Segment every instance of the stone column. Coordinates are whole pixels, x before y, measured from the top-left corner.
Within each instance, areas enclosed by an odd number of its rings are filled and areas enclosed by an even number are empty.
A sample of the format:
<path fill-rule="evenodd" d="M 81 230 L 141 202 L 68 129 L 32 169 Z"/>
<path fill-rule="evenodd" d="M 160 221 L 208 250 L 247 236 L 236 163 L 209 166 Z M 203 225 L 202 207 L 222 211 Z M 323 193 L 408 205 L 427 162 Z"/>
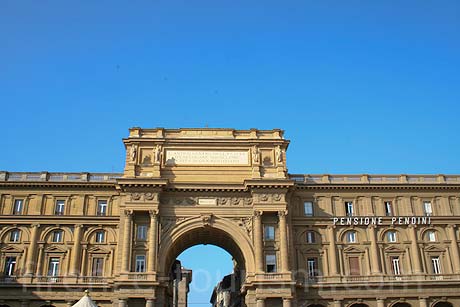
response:
<path fill-rule="evenodd" d="M 288 242 L 286 224 L 286 219 L 287 211 L 279 211 L 278 213 L 279 219 L 280 240 L 280 244 L 281 266 L 281 272 L 287 272 L 289 271 L 288 250 Z"/>
<path fill-rule="evenodd" d="M 421 260 L 417 241 L 416 231 L 414 226 L 410 224 L 409 228 L 409 232 L 411 243 L 412 254 L 413 260 L 413 273 L 416 274 L 422 274 Z"/>
<path fill-rule="evenodd" d="M 420 307 L 428 307 L 427 300 L 426 298 L 419 298 L 419 303 Z"/>
<path fill-rule="evenodd" d="M 122 250 L 122 266 L 121 271 L 122 273 L 126 273 L 130 272 L 130 261 L 131 245 L 132 235 L 131 237 L 132 219 L 132 211 L 128 210 L 125 210 L 124 213 L 125 214 L 124 229 L 123 243 Z"/>
<path fill-rule="evenodd" d="M 72 250 L 72 257 L 69 275 L 72 276 L 77 276 L 79 272 L 79 268 L 81 249 L 81 237 L 83 226 L 81 225 L 75 225 L 74 240 L 74 242 Z"/>
<path fill-rule="evenodd" d="M 87 264 L 87 257 L 88 259 L 87 250 L 87 245 L 84 245 L 82 249 L 82 254 L 81 269 L 80 267 L 81 272 L 81 276 L 85 276 L 88 275 L 87 272 L 86 268 Z"/>
<path fill-rule="evenodd" d="M 150 216 L 150 229 L 149 233 L 148 254 L 148 272 L 154 272 L 156 268 L 155 266 L 157 259 L 157 248 L 158 244 L 157 239 L 158 235 L 157 231 L 158 213 L 156 210 L 151 210 L 150 212 L 149 210 Z"/>
<path fill-rule="evenodd" d="M 381 298 L 377 298 L 377 307 L 385 307 L 385 300 Z"/>
<path fill-rule="evenodd" d="M 336 307 L 341 307 L 342 305 L 342 301 L 340 300 L 334 300 L 334 302 L 333 306 Z"/>
<path fill-rule="evenodd" d="M 35 264 L 36 263 L 35 258 L 36 254 L 39 235 L 39 224 L 33 224 L 32 226 L 30 244 L 28 251 L 26 263 L 26 268 L 25 275 L 28 276 L 32 276 L 34 272 Z"/>
<path fill-rule="evenodd" d="M 329 226 L 328 229 L 329 250 L 329 252 L 328 253 L 330 257 L 329 261 L 330 265 L 330 276 L 335 276 L 339 275 L 338 272 L 337 262 L 336 247 L 335 237 L 334 228 L 333 226 Z"/>
<path fill-rule="evenodd" d="M 451 247 L 453 263 L 453 270 L 455 274 L 456 274 L 460 273 L 460 256 L 458 244 L 455 231 L 455 226 L 457 225 L 448 225 L 447 230 L 448 228 L 448 236 L 451 241 Z"/>
<path fill-rule="evenodd" d="M 370 225 L 368 228 L 368 233 L 371 244 L 370 248 L 371 268 L 371 274 L 376 275 L 381 274 L 381 270 L 379 258 L 379 254 L 378 250 L 376 234 L 374 225 Z"/>
<path fill-rule="evenodd" d="M 256 307 L 265 307 L 265 299 L 259 298 L 257 298 L 256 303 Z"/>
<path fill-rule="evenodd" d="M 255 211 L 254 214 L 254 240 L 255 254 L 256 272 L 264 272 L 263 262 L 263 250 L 262 229 L 262 212 L 260 211 Z"/>
<path fill-rule="evenodd" d="M 146 307 L 154 307 L 155 299 L 151 298 L 146 298 Z"/>
<path fill-rule="evenodd" d="M 37 276 L 42 276 L 42 270 L 44 259 L 44 247 L 42 246 L 39 247 L 39 252 L 37 264 L 36 273 Z"/>
<path fill-rule="evenodd" d="M 121 298 L 119 299 L 118 300 L 118 306 L 121 307 L 127 307 L 127 299 L 125 298 Z"/>
<path fill-rule="evenodd" d="M 290 298 L 283 298 L 283 307 L 291 307 L 292 305 L 292 299 Z"/>

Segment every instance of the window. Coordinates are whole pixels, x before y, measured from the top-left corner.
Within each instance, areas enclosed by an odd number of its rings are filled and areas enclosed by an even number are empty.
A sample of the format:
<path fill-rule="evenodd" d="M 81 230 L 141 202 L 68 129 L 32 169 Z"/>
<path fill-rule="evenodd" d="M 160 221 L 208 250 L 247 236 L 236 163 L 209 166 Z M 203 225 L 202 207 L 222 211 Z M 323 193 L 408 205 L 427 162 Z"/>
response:
<path fill-rule="evenodd" d="M 60 259 L 58 258 L 53 258 L 55 257 L 51 258 L 50 257 L 48 271 L 48 276 L 57 276 L 59 275 L 59 271 Z"/>
<path fill-rule="evenodd" d="M 349 261 L 350 275 L 361 275 L 360 268 L 360 264 L 359 257 L 349 257 L 348 259 Z"/>
<path fill-rule="evenodd" d="M 10 242 L 19 242 L 20 240 L 20 231 L 19 229 L 15 229 L 11 231 L 10 236 Z"/>
<path fill-rule="evenodd" d="M 346 216 L 353 216 L 354 214 L 353 203 L 351 202 L 345 202 L 345 208 Z"/>
<path fill-rule="evenodd" d="M 266 272 L 268 273 L 272 273 L 277 271 L 276 268 L 276 255 L 274 254 L 267 254 L 266 257 Z"/>
<path fill-rule="evenodd" d="M 388 201 L 386 201 L 384 202 L 385 210 L 385 215 L 388 216 L 392 216 L 393 214 L 392 202 Z"/>
<path fill-rule="evenodd" d="M 145 255 L 137 255 L 136 258 L 136 263 L 135 272 L 145 272 Z"/>
<path fill-rule="evenodd" d="M 350 232 L 347 232 L 347 242 L 350 243 L 356 243 L 357 241 L 356 236 L 356 232 L 352 231 L 348 231 Z"/>
<path fill-rule="evenodd" d="M 401 275 L 400 266 L 400 264 L 399 257 L 391 257 L 392 270 L 394 275 Z"/>
<path fill-rule="evenodd" d="M 64 215 L 65 205 L 65 201 L 63 200 L 57 200 L 55 206 L 55 215 Z"/>
<path fill-rule="evenodd" d="M 436 242 L 436 235 L 435 231 L 428 231 L 427 235 L 429 243 L 430 242 Z"/>
<path fill-rule="evenodd" d="M 137 240 L 144 241 L 146 240 L 147 236 L 147 226 L 145 225 L 138 225 L 137 228 Z"/>
<path fill-rule="evenodd" d="M 105 200 L 99 200 L 97 206 L 97 216 L 106 216 L 107 214 L 107 201 Z"/>
<path fill-rule="evenodd" d="M 12 276 L 15 275 L 16 261 L 16 257 L 6 257 L 5 260 L 4 275 L 8 276 Z"/>
<path fill-rule="evenodd" d="M 316 239 L 315 232 L 313 231 L 307 231 L 306 234 L 306 239 L 307 243 L 314 244 L 312 243 L 316 243 Z"/>
<path fill-rule="evenodd" d="M 318 259 L 316 258 L 308 258 L 307 261 L 307 269 L 308 277 L 315 277 L 319 275 L 318 272 Z"/>
<path fill-rule="evenodd" d="M 275 230 L 274 226 L 265 226 L 264 229 L 264 236 L 265 240 L 275 240 Z"/>
<path fill-rule="evenodd" d="M 92 276 L 103 276 L 103 258 L 93 258 L 92 265 Z"/>
<path fill-rule="evenodd" d="M 424 214 L 427 216 L 431 216 L 433 212 L 432 211 L 432 206 L 430 201 L 425 201 L 424 204 Z"/>
<path fill-rule="evenodd" d="M 21 199 L 16 199 L 14 203 L 13 211 L 13 215 L 20 215 L 22 214 L 23 206 L 23 200 Z"/>
<path fill-rule="evenodd" d="M 95 237 L 95 242 L 98 243 L 104 243 L 105 241 L 105 231 L 101 230 L 100 230 L 96 232 Z"/>
<path fill-rule="evenodd" d="M 56 242 L 62 242 L 63 240 L 63 231 L 61 230 L 55 230 L 53 233 L 52 238 L 52 242 L 58 243 Z"/>
<path fill-rule="evenodd" d="M 441 271 L 440 260 L 438 256 L 434 257 L 431 257 L 432 266 L 433 272 L 433 274 L 441 274 Z"/>
<path fill-rule="evenodd" d="M 305 201 L 307 202 L 304 202 L 304 215 L 307 216 L 313 216 L 313 202 L 309 201 Z"/>
<path fill-rule="evenodd" d="M 397 242 L 396 232 L 394 231 L 389 231 L 388 230 L 387 235 L 388 242 L 393 243 Z"/>

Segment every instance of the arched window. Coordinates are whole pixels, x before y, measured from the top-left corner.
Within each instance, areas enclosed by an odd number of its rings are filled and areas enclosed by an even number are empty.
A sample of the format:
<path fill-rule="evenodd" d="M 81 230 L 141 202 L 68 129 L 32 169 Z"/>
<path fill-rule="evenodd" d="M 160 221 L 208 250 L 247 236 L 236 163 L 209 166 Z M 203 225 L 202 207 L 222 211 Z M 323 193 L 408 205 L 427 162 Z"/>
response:
<path fill-rule="evenodd" d="M 433 307 L 453 307 L 453 305 L 451 303 L 447 302 L 440 302 L 436 303 Z"/>
<path fill-rule="evenodd" d="M 391 230 L 386 233 L 387 241 L 390 243 L 396 243 L 397 241 L 397 235 L 396 231 Z"/>
<path fill-rule="evenodd" d="M 348 231 L 346 234 L 346 239 L 347 243 L 356 243 L 357 241 L 357 235 L 355 231 Z"/>
<path fill-rule="evenodd" d="M 408 303 L 402 302 L 400 302 L 395 304 L 391 307 L 410 307 L 412 306 Z"/>

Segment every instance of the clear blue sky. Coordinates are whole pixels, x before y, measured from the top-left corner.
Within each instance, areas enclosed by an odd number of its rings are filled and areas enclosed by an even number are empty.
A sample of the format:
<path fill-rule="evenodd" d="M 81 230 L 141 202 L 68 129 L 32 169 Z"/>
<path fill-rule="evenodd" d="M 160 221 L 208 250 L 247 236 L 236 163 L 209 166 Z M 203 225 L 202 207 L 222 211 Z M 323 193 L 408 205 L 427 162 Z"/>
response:
<path fill-rule="evenodd" d="M 460 105 L 460 1 L 235 1 L 54 1 L 26 1 L 4 0 L 0 2 L 0 122 L 4 130 L 0 155 L 0 169 L 14 171 L 122 171 L 124 150 L 121 141 L 130 126 L 175 128 L 184 127 L 283 128 L 292 142 L 288 152 L 288 166 L 291 173 L 460 173 L 459 111 Z"/>

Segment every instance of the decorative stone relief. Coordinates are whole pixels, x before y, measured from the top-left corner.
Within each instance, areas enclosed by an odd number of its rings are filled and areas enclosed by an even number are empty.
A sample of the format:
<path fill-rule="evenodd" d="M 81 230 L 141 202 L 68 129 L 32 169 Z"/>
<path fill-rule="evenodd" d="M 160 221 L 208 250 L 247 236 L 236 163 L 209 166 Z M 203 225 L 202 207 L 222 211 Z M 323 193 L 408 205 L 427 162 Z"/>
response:
<path fill-rule="evenodd" d="M 156 193 L 148 192 L 144 193 L 138 192 L 133 192 L 135 193 L 131 193 L 131 201 L 142 201 L 140 200 L 149 201 L 157 201 L 158 199 L 158 194 Z"/>
<path fill-rule="evenodd" d="M 188 206 L 196 205 L 198 201 L 198 198 L 196 197 L 161 197 L 160 203 L 166 205 Z"/>
<path fill-rule="evenodd" d="M 161 217 L 160 221 L 162 233 L 166 233 L 167 232 L 174 226 L 178 224 L 179 224 L 187 219 L 186 217 Z"/>
<path fill-rule="evenodd" d="M 257 194 L 255 195 L 255 199 L 259 202 L 276 203 L 285 201 L 285 195 L 283 194 L 278 193 L 268 194 L 264 193 L 262 194 Z"/>
<path fill-rule="evenodd" d="M 218 206 L 251 206 L 252 204 L 252 198 L 248 198 L 228 197 L 220 197 L 222 198 L 218 198 L 217 205 Z"/>

